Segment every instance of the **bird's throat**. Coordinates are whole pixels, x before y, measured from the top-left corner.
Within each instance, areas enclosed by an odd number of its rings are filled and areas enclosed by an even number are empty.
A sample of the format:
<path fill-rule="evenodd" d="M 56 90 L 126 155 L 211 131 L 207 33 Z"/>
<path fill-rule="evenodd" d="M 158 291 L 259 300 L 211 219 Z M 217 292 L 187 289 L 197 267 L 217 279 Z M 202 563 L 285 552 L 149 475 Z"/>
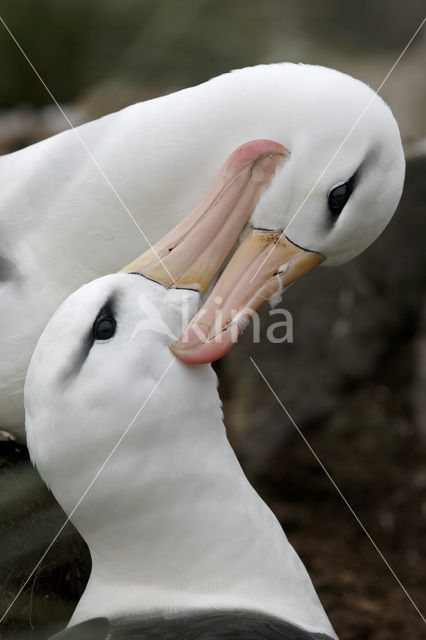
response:
<path fill-rule="evenodd" d="M 146 432 L 146 450 L 137 468 L 129 455 L 127 466 L 108 483 L 109 491 L 98 498 L 106 504 L 91 502 L 100 515 L 95 519 L 85 517 L 84 511 L 75 520 L 89 546 L 93 563 L 92 574 L 87 588 L 73 618 L 73 623 L 85 618 L 86 609 L 93 615 L 124 615 L 130 602 L 141 611 L 163 611 L 173 607 L 190 609 L 214 606 L 231 607 L 259 607 L 276 614 L 281 608 L 281 590 L 286 584 L 286 565 L 294 562 L 294 553 L 274 516 L 248 482 L 228 442 L 220 413 L 218 397 L 216 404 L 195 410 L 193 415 L 166 425 L 151 425 L 151 436 Z"/>

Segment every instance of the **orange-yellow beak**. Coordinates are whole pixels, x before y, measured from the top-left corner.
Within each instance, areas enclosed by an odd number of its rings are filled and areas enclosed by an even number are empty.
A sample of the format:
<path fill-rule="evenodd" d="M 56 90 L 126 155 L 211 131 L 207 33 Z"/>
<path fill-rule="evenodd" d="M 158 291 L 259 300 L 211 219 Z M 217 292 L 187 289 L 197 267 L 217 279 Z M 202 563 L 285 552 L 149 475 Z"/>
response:
<path fill-rule="evenodd" d="M 278 165 L 288 159 L 289 153 L 281 144 L 267 140 L 256 140 L 240 146 L 226 161 L 210 189 L 198 206 L 179 224 L 150 249 L 124 268 L 124 272 L 137 272 L 168 287 L 190 288 L 204 294 L 246 226 L 264 189 L 268 186 Z M 280 231 L 268 231 L 251 228 L 235 253 L 204 304 L 180 338 L 170 347 L 177 357 L 188 363 L 206 363 L 218 359 L 230 349 L 250 316 L 269 297 L 318 265 L 325 258 L 320 254 L 305 250 L 292 244 Z"/>
<path fill-rule="evenodd" d="M 233 152 L 223 166 L 208 192 L 202 200 L 188 216 L 150 249 L 121 270 L 125 272 L 137 272 L 168 287 L 191 288 L 203 294 L 217 273 L 245 227 L 258 201 L 259 197 L 274 175 L 276 167 L 289 154 L 281 144 L 266 140 L 256 140 L 243 145 Z"/>

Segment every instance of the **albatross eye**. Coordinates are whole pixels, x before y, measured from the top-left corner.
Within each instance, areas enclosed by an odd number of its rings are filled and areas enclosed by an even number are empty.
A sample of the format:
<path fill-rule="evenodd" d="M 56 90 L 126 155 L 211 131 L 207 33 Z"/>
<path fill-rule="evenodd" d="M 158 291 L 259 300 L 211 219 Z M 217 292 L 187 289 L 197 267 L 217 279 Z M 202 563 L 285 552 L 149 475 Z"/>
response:
<path fill-rule="evenodd" d="M 352 177 L 350 180 L 343 184 L 337 186 L 330 191 L 328 198 L 328 207 L 334 218 L 337 218 L 343 209 L 351 194 L 353 190 L 353 185 L 354 181 Z"/>
<path fill-rule="evenodd" d="M 105 341 L 113 337 L 115 333 L 116 329 L 116 323 L 114 319 L 110 317 L 101 317 L 95 321 L 93 328 L 94 338 L 97 340 Z"/>

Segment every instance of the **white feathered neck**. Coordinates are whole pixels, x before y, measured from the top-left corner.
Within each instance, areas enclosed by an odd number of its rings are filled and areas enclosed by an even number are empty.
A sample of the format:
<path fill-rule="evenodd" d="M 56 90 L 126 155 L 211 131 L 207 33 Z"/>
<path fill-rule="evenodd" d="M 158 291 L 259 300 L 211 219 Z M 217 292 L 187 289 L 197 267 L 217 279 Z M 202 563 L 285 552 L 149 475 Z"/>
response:
<path fill-rule="evenodd" d="M 302 563 L 286 539 L 276 518 L 248 482 L 228 442 L 222 420 L 213 372 L 209 371 L 210 383 L 207 390 L 203 374 L 200 385 L 191 376 L 191 410 L 183 397 L 181 411 L 171 411 L 167 421 L 159 421 L 149 408 L 134 432 L 129 432 L 112 459 L 105 478 L 100 478 L 101 487 L 93 487 L 94 493 L 74 519 L 89 545 L 94 566 L 88 586 L 71 622 L 77 622 L 91 616 L 204 608 L 244 608 L 263 611 L 283 618 L 312 632 L 334 634 Z M 163 383 L 168 390 L 178 378 L 181 390 L 183 370 L 176 361 Z"/>

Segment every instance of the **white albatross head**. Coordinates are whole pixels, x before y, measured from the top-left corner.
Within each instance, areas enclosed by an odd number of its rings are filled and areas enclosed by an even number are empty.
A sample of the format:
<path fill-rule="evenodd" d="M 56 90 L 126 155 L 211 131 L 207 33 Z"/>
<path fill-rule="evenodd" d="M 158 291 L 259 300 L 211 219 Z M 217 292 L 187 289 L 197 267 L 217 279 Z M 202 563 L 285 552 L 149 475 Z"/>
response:
<path fill-rule="evenodd" d="M 331 266 L 342 264 L 356 257 L 378 238 L 394 214 L 402 193 L 405 171 L 405 160 L 398 125 L 388 105 L 366 84 L 346 74 L 324 67 L 305 65 L 294 65 L 292 71 L 294 75 L 289 101 L 298 107 L 289 114 L 292 119 L 288 126 L 282 125 L 289 134 L 288 139 L 273 137 L 290 151 L 289 158 L 277 172 L 268 190 L 259 201 L 251 220 L 254 227 L 276 230 L 283 229 L 287 237 L 296 244 L 310 250 L 322 253 L 326 257 L 322 265 Z"/>

